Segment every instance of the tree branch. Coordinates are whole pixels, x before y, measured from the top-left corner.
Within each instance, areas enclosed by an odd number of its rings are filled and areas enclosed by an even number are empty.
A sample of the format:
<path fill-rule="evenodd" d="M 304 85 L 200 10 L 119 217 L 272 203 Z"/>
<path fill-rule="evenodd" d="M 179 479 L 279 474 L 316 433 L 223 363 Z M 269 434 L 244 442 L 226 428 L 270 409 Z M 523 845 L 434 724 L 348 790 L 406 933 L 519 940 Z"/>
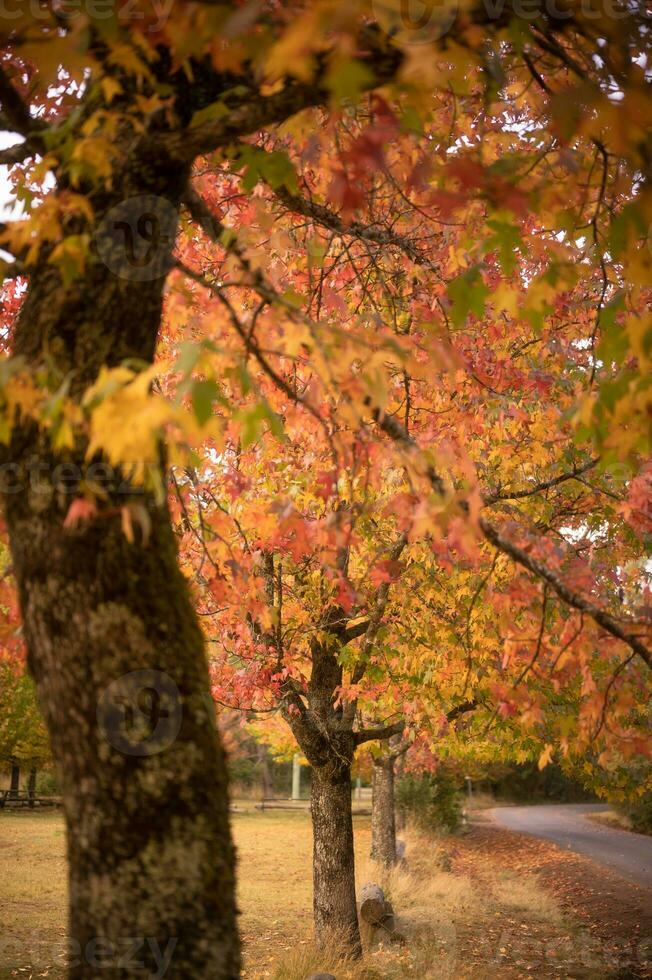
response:
<path fill-rule="evenodd" d="M 357 684 L 363 678 L 366 668 L 368 655 L 375 641 L 386 607 L 391 583 L 385 581 L 378 585 L 374 606 L 368 621 L 360 656 L 353 671 L 351 679 L 351 684 Z M 407 535 L 404 531 L 399 537 L 391 549 L 389 557 L 389 561 L 397 561 L 405 547 L 407 543 Z"/>
<path fill-rule="evenodd" d="M 473 711 L 480 703 L 474 699 L 463 702 L 451 709 L 446 714 L 446 719 L 449 723 L 455 720 L 463 714 Z"/>
<path fill-rule="evenodd" d="M 43 120 L 36 118 L 31 115 L 29 106 L 15 89 L 4 67 L 0 63 L 0 102 L 2 106 L 4 119 L 11 129 L 27 139 L 44 130 L 48 126 Z"/>
<path fill-rule="evenodd" d="M 354 739 L 356 746 L 372 740 L 385 740 L 402 733 L 405 727 L 405 722 L 401 721 L 388 726 L 365 729 L 354 733 Z"/>
<path fill-rule="evenodd" d="M 483 495 L 483 500 L 485 505 L 489 506 L 497 502 L 505 500 L 515 500 L 529 497 L 563 483 L 576 478 L 594 468 L 599 463 L 599 457 L 590 460 L 581 466 L 575 468 L 571 471 L 524 489 L 511 491 L 507 490 L 503 491 L 499 491 L 489 494 Z"/>
<path fill-rule="evenodd" d="M 394 736 L 390 741 L 389 758 L 395 760 L 407 752 L 414 742 L 407 738 L 399 739 L 395 744 L 391 745 L 399 736 Z"/>
<path fill-rule="evenodd" d="M 627 644 L 652 669 L 652 652 L 637 636 L 594 603 L 571 590 L 552 570 L 505 537 L 484 518 L 480 516 L 479 525 L 485 538 L 502 552 L 549 584 L 560 598 L 570 606 L 587 614 L 609 634 Z M 419 446 L 395 417 L 385 415 L 378 410 L 372 413 L 382 430 L 403 448 L 417 453 Z M 426 474 L 433 489 L 440 494 L 443 489 L 443 480 L 430 466 Z M 468 507 L 463 503 L 462 508 L 468 511 Z"/>
<path fill-rule="evenodd" d="M 362 620 L 362 621 L 346 627 L 344 631 L 344 637 L 346 644 L 352 640 L 364 635 L 367 632 L 370 622 L 369 618 Z"/>
<path fill-rule="evenodd" d="M 628 644 L 652 669 L 652 652 L 643 642 L 600 607 L 569 589 L 556 574 L 506 538 L 485 519 L 480 518 L 480 527 L 485 538 L 502 552 L 552 586 L 557 595 L 570 606 L 587 614 L 608 633 Z M 394 442 L 409 452 L 419 452 L 419 446 L 399 420 L 375 407 L 368 396 L 365 402 L 378 426 Z M 248 337 L 238 320 L 232 316 L 235 328 L 263 369 L 279 388 L 295 401 L 301 400 L 269 364 L 252 338 Z M 186 202 L 200 224 L 214 240 L 219 241 L 218 229 L 223 228 L 193 191 L 188 193 Z M 596 464 L 598 460 L 592 460 L 571 474 L 565 474 L 525 491 L 516 491 L 509 496 L 513 499 L 530 495 L 571 478 L 575 478 Z M 424 473 L 434 491 L 443 495 L 445 488 L 444 480 L 429 463 Z M 212 291 L 227 303 L 218 289 L 199 274 L 178 263 L 183 272 Z M 267 285 L 262 277 L 252 284 L 267 301 L 276 301 L 278 297 L 273 291 L 270 297 L 265 296 Z M 356 666 L 351 683 L 358 683 L 364 673 L 364 664 L 361 658 Z M 484 500 L 488 504 L 503 498 L 494 494 Z M 247 257 L 237 255 L 244 266 Z M 372 626 L 370 618 L 367 630 Z"/>
<path fill-rule="evenodd" d="M 0 165 L 12 166 L 23 162 L 30 157 L 40 152 L 40 142 L 35 144 L 34 137 L 30 138 L 20 143 L 14 144 L 7 148 L 0 150 Z"/>
<path fill-rule="evenodd" d="M 507 539 L 495 528 L 481 517 L 480 526 L 486 539 L 516 562 L 549 584 L 559 597 L 570 606 L 587 614 L 609 634 L 627 644 L 652 669 L 652 652 L 637 636 L 594 603 L 572 591 L 552 570 L 515 544 Z"/>
<path fill-rule="evenodd" d="M 309 82 L 288 80 L 278 92 L 263 96 L 255 85 L 239 84 L 237 100 L 231 97 L 231 106 L 226 106 L 226 99 L 216 99 L 216 104 L 225 105 L 228 111 L 199 125 L 182 130 L 148 137 L 151 150 L 166 153 L 174 159 L 187 162 L 222 147 L 228 146 L 257 131 L 282 122 L 304 109 L 327 104 L 332 95 L 325 83 L 328 61 L 322 57 L 315 77 Z M 403 60 L 403 55 L 377 27 L 370 25 L 361 31 L 358 40 L 359 54 L 358 59 L 369 71 L 369 80 L 362 85 L 363 90 L 371 90 L 393 80 Z"/>
<path fill-rule="evenodd" d="M 336 212 L 325 206 L 311 201 L 299 195 L 290 194 L 284 187 L 272 188 L 275 195 L 289 210 L 313 219 L 317 223 L 341 236 L 353 237 L 384 246 L 395 246 L 405 254 L 416 265 L 424 267 L 439 275 L 440 270 L 408 237 L 398 234 L 379 225 L 371 225 L 356 221 L 346 224 Z"/>

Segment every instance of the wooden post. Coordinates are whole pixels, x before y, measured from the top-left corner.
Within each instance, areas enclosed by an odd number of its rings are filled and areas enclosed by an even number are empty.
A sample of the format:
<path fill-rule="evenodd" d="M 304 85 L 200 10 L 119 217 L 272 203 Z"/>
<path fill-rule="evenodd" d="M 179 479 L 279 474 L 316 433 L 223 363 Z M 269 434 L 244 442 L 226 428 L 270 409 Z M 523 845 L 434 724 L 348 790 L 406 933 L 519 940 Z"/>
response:
<path fill-rule="evenodd" d="M 292 766 L 292 792 L 291 796 L 292 800 L 301 800 L 301 774 L 300 755 L 296 752 L 293 757 Z"/>

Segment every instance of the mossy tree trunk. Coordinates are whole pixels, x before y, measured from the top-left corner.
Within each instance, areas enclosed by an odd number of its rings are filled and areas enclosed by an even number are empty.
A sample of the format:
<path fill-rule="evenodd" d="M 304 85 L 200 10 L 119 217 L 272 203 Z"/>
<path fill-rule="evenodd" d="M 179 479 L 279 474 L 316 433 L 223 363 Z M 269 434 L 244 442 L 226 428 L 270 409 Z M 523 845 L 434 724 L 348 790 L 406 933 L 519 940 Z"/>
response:
<path fill-rule="evenodd" d="M 120 510 L 131 498 L 119 473 L 108 479 L 99 518 L 70 530 L 63 527 L 70 503 L 87 475 L 86 446 L 80 436 L 71 452 L 53 453 L 48 435 L 30 423 L 14 426 L 7 454 L 12 486 L 2 488 L 30 665 L 51 740 L 68 829 L 72 942 L 84 950 L 98 940 L 114 950 L 125 937 L 140 936 L 176 946 L 166 976 L 218 980 L 239 975 L 239 950 L 235 920 L 233 850 L 229 834 L 225 762 L 206 702 L 208 679 L 201 634 L 179 569 L 170 517 L 165 504 L 145 491 L 137 499 L 152 523 L 146 540 L 127 541 L 120 529 Z M 155 354 L 166 274 L 170 268 L 178 210 L 196 157 L 235 147 L 247 136 L 273 127 L 306 108 L 330 102 L 333 90 L 326 82 L 327 58 L 309 83 L 290 76 L 268 93 L 247 60 L 239 73 L 213 66 L 210 43 L 195 57 L 158 45 L 145 73 L 110 58 L 103 37 L 89 29 L 89 73 L 79 103 L 54 127 L 3 79 L 2 112 L 24 138 L 24 159 L 47 150 L 55 181 L 52 197 L 67 195 L 56 239 L 70 240 L 85 255 L 84 273 L 65 280 L 51 258 L 55 240 L 32 241 L 17 258 L 28 261 L 29 289 L 16 326 L 12 352 L 32 376 L 46 377 L 79 399 L 104 365 L 151 363 Z M 120 103 L 109 129 L 115 162 L 110 178 L 77 160 L 92 112 L 111 114 Z M 363 30 L 359 43 L 368 89 L 393 79 L 404 57 L 373 30 Z M 115 952 L 102 961 L 102 977 L 143 975 L 143 967 L 119 964 Z M 98 966 L 83 953 L 70 971 L 72 977 L 97 976 Z M 118 82 L 119 99 L 104 94 L 102 74 Z M 71 189 L 87 201 L 77 216 L 71 208 Z M 224 111 L 197 122 L 197 113 L 217 103 Z M 138 234 L 149 243 L 144 255 L 135 248 Z"/>
<path fill-rule="evenodd" d="M 26 422 L 13 429 L 10 450 L 13 480 L 4 502 L 31 670 L 50 736 L 66 821 L 69 865 L 71 978 L 95 978 L 100 954 L 102 977 L 142 977 L 144 967 L 155 974 L 163 956 L 170 956 L 166 977 L 231 980 L 240 974 L 234 891 L 234 852 L 229 831 L 226 763 L 207 703 L 209 683 L 202 636 L 177 559 L 176 542 L 166 504 L 145 490 L 135 497 L 120 475 L 103 470 L 105 497 L 97 518 L 70 529 L 63 527 L 67 511 L 88 471 L 85 444 L 58 455 L 51 450 L 48 434 Z M 152 196 L 146 206 L 157 208 L 161 246 L 154 277 L 135 279 L 110 256 L 111 241 L 90 256 L 84 277 L 66 285 L 45 254 L 36 268 L 16 326 L 13 347 L 33 374 L 47 364 L 78 398 L 103 365 L 115 366 L 127 359 L 153 360 L 160 321 L 164 280 L 174 241 L 178 199 L 188 177 L 187 169 L 137 161 L 108 199 L 104 194 L 92 199 L 100 245 L 104 217 L 136 192 Z M 120 509 L 135 498 L 150 517 L 151 531 L 131 544 L 121 530 Z"/>

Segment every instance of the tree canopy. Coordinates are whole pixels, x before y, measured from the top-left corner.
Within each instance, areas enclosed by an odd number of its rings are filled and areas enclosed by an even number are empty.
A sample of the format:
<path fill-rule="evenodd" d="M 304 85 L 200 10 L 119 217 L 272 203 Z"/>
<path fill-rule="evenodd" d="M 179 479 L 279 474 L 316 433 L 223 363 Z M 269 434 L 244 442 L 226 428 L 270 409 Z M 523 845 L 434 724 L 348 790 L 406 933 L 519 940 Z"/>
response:
<path fill-rule="evenodd" d="M 0 390 L 3 496 L 26 645 L 61 775 L 71 843 L 74 917 L 81 935 L 148 913 L 131 881 L 146 873 L 168 934 L 181 937 L 178 967 L 189 975 L 234 976 L 238 968 L 224 766 L 211 720 L 197 708 L 209 683 L 219 703 L 282 713 L 316 772 L 316 894 L 346 873 L 317 843 L 329 833 L 328 804 L 344 792 L 356 746 L 407 731 L 456 751 L 565 759 L 596 784 L 605 772 L 620 792 L 650 751 L 650 427 L 652 148 L 648 17 L 645 3 L 427 3 L 417 20 L 397 1 L 306 3 L 201 3 L 24 7 L 1 25 L 0 122 L 17 140 L 1 151 L 21 213 L 2 225 L 0 244 L 6 252 Z M 157 698 L 177 697 L 190 707 L 168 755 L 107 751 L 96 708 L 117 683 L 123 703 L 144 671 Z M 149 858 L 149 816 L 163 811 L 169 853 L 193 852 L 196 869 L 175 863 L 177 892 L 194 895 L 185 908 L 175 905 Z M 118 793 L 126 807 L 101 844 L 114 858 L 115 878 L 89 892 L 101 841 L 84 830 Z M 3 594 L 3 652 L 14 658 L 19 632 L 15 600 Z M 217 838 L 224 844 L 207 875 L 197 873 Z M 136 841 L 126 856 L 119 845 L 127 825 Z M 351 849 L 350 818 L 336 830 Z M 80 805 L 73 785 L 93 787 Z M 196 935 L 217 938 L 208 953 Z M 328 925 L 317 896 L 317 924 Z"/>

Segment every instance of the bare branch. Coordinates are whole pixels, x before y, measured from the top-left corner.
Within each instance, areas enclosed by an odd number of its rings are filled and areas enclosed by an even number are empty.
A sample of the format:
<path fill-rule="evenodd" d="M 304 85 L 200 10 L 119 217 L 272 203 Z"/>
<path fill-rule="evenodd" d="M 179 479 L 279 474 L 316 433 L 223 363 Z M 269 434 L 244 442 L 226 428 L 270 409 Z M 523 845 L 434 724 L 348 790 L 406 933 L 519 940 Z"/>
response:
<path fill-rule="evenodd" d="M 500 490 L 490 494 L 483 495 L 483 502 L 488 506 L 500 501 L 521 499 L 529 497 L 566 482 L 577 478 L 595 467 L 599 461 L 599 457 L 590 460 L 581 466 L 575 468 L 571 471 L 521 490 Z"/>
<path fill-rule="evenodd" d="M 384 246 L 394 246 L 404 253 L 416 265 L 426 268 L 439 275 L 441 271 L 414 242 L 406 236 L 398 234 L 378 224 L 367 224 L 357 221 L 346 224 L 336 212 L 325 206 L 311 201 L 299 195 L 290 194 L 284 187 L 273 189 L 276 196 L 289 210 L 313 219 L 317 223 L 343 237 L 351 237 Z"/>

